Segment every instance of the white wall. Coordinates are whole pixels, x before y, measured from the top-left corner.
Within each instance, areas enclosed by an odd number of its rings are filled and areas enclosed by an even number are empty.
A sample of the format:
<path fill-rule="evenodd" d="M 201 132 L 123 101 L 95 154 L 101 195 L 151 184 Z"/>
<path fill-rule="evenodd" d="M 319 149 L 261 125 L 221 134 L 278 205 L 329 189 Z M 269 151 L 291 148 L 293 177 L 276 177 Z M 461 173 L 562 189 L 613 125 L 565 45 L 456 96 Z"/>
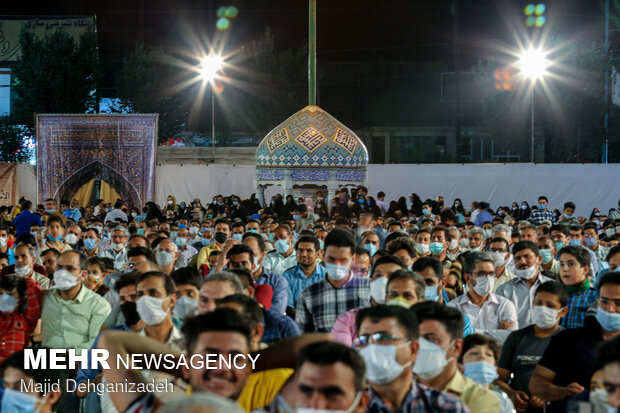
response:
<path fill-rule="evenodd" d="M 373 196 L 379 191 L 385 191 L 388 201 L 415 192 L 423 199 L 444 195 L 447 204 L 451 204 L 454 198 L 460 197 L 466 206 L 476 199 L 490 202 L 492 207 L 524 201 L 536 204 L 538 195 L 547 195 L 552 207 L 561 209 L 563 202 L 571 200 L 577 204 L 577 214 L 588 216 L 595 206 L 606 214 L 609 209 L 616 207 L 620 196 L 620 164 L 480 164 L 368 165 L 369 190 Z M 170 193 L 180 200 L 190 201 L 197 196 L 205 204 L 219 193 L 226 195 L 234 193 L 245 198 L 254 192 L 255 167 L 251 165 L 166 165 L 156 166 L 156 202 L 162 204 Z M 19 192 L 29 199 L 36 199 L 36 178 L 30 165 L 20 165 L 18 169 Z M 281 188 L 272 187 L 266 193 L 267 200 Z"/>

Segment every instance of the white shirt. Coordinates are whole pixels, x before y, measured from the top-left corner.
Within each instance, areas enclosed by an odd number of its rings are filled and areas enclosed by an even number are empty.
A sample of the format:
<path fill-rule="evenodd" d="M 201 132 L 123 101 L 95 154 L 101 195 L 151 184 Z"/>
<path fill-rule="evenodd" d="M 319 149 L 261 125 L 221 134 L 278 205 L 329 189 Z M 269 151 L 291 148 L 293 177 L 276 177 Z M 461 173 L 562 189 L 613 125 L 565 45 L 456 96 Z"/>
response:
<path fill-rule="evenodd" d="M 107 214 L 104 220 L 104 223 L 109 221 L 113 221 L 118 218 L 119 218 L 123 219 L 126 223 L 128 221 L 127 216 L 121 209 L 115 209 L 107 213 Z"/>
<path fill-rule="evenodd" d="M 507 299 L 498 295 L 491 293 L 481 307 L 473 303 L 470 299 L 469 294 L 464 294 L 449 302 L 448 306 L 456 308 L 469 317 L 475 332 L 489 336 L 503 343 L 511 331 L 515 331 L 519 329 L 517 312 L 514 304 Z M 513 326 L 506 330 L 498 329 L 499 323 L 505 320 L 513 322 Z"/>
<path fill-rule="evenodd" d="M 531 287 L 522 279 L 518 276 L 501 285 L 496 291 L 496 295 L 504 297 L 511 301 L 517 309 L 518 321 L 520 328 L 523 328 L 533 324 L 532 315 L 534 296 L 537 289 L 542 283 L 553 280 L 550 278 L 546 277 L 539 273 L 536 281 L 532 287 Z"/>
<path fill-rule="evenodd" d="M 389 208 L 388 204 L 385 202 L 380 200 L 376 200 L 376 203 L 379 208 L 380 208 L 382 216 L 385 216 L 386 213 Z"/>
<path fill-rule="evenodd" d="M 288 269 L 297 265 L 296 254 L 294 248 L 293 251 L 288 257 L 285 257 L 275 250 L 266 254 L 262 264 L 264 269 L 271 272 L 281 275 Z"/>
<path fill-rule="evenodd" d="M 99 251 L 98 256 L 101 257 L 105 257 L 110 258 L 114 260 L 114 266 L 116 270 L 122 270 L 126 268 L 128 263 L 127 254 L 127 248 L 123 248 L 120 252 L 116 252 L 112 249 L 110 249 Z"/>

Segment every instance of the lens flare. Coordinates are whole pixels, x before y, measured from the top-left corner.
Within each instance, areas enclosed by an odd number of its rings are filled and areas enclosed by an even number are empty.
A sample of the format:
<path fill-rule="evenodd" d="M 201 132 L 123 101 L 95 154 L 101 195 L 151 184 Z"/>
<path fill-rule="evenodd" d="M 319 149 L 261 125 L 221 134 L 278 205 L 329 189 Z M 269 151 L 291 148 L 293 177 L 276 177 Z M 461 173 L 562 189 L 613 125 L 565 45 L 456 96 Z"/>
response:
<path fill-rule="evenodd" d="M 534 12 L 536 7 L 534 4 L 527 4 L 524 9 L 524 13 L 526 16 L 530 16 L 535 13 Z"/>
<path fill-rule="evenodd" d="M 227 30 L 229 28 L 230 24 L 230 21 L 225 17 L 221 17 L 223 18 L 218 19 L 216 23 L 216 28 L 221 31 Z"/>
<path fill-rule="evenodd" d="M 532 79 L 541 79 L 546 73 L 547 68 L 550 64 L 546 58 L 546 53 L 538 49 L 530 48 L 522 53 L 519 62 L 521 73 L 524 77 Z"/>
<path fill-rule="evenodd" d="M 230 18 L 235 18 L 238 14 L 238 10 L 236 7 L 232 6 L 231 6 L 227 8 L 225 12 L 225 17 Z"/>

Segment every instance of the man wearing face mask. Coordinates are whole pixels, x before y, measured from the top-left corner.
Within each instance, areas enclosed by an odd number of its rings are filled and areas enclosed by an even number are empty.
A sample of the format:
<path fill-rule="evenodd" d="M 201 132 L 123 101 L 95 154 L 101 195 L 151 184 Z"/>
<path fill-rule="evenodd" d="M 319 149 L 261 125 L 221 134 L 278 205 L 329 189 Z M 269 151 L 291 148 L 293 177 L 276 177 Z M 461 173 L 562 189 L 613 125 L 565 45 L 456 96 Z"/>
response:
<path fill-rule="evenodd" d="M 187 228 L 181 228 L 181 224 L 178 229 L 176 238 L 174 241 L 178 248 L 179 252 L 179 256 L 182 257 L 184 263 L 188 263 L 194 255 L 198 254 L 198 251 L 192 246 L 190 244 L 191 241 L 189 232 Z"/>
<path fill-rule="evenodd" d="M 560 265 L 559 260 L 555 259 L 557 252 L 556 245 L 553 240 L 551 236 L 546 235 L 542 237 L 538 240 L 539 252 L 541 256 L 541 260 L 540 271 L 549 271 L 559 275 Z"/>
<path fill-rule="evenodd" d="M 159 266 L 161 271 L 169 275 L 173 271 L 175 270 L 175 263 L 179 255 L 178 248 L 176 244 L 169 239 L 163 239 L 157 246 L 155 252 L 156 261 Z"/>
<path fill-rule="evenodd" d="M 366 232 L 371 231 L 378 237 L 377 249 L 381 249 L 385 248 L 385 242 L 386 232 L 378 223 L 375 219 L 375 215 L 369 211 L 365 211 L 360 214 L 356 229 L 356 244 L 363 244 L 361 241 Z"/>
<path fill-rule="evenodd" d="M 195 265 L 199 270 L 201 265 L 206 264 L 208 265 L 208 259 L 212 251 L 221 251 L 223 250 L 227 239 L 231 236 L 232 230 L 230 222 L 223 218 L 215 220 L 214 230 L 213 243 L 202 248 L 198 254 L 192 258 L 192 259 L 189 263 L 190 267 Z"/>
<path fill-rule="evenodd" d="M 51 287 L 51 282 L 49 278 L 39 273 L 34 270 L 35 258 L 35 253 L 32 247 L 25 245 L 20 245 L 15 250 L 15 260 L 14 273 L 19 276 L 31 279 L 40 285 L 41 289 L 46 290 Z"/>
<path fill-rule="evenodd" d="M 305 204 L 297 206 L 297 209 L 299 216 L 296 227 L 296 232 L 300 233 L 309 226 L 314 225 L 316 221 L 320 218 L 318 214 L 313 213 L 309 213 Z"/>
<path fill-rule="evenodd" d="M 512 258 L 509 248 L 509 242 L 503 237 L 492 238 L 489 244 L 489 253 L 492 257 L 494 262 L 496 280 L 492 291 L 495 293 L 499 286 L 516 277 L 508 268 L 507 262 Z"/>
<path fill-rule="evenodd" d="M 296 315 L 296 321 L 302 332 L 330 332 L 333 325 L 338 315 L 355 308 L 368 305 L 370 298 L 370 280 L 366 278 L 358 278 L 352 277 L 350 269 L 355 248 L 354 236 L 349 231 L 342 229 L 335 229 L 327 235 L 324 245 L 324 258 L 327 274 L 326 278 L 311 285 L 302 291 L 297 302 Z"/>
<path fill-rule="evenodd" d="M 457 368 L 457 361 L 463 346 L 463 331 L 464 327 L 462 314 L 456 309 L 432 302 L 425 302 L 414 305 L 412 309 L 419 321 L 419 350 L 413 366 L 413 372 L 418 378 L 419 382 L 433 389 L 455 394 L 466 404 L 470 411 L 478 413 L 484 413 L 488 412 L 499 413 L 501 408 L 498 398 L 489 390 L 484 388 L 479 384 L 464 376 Z"/>
<path fill-rule="evenodd" d="M 82 284 L 87 274 L 88 261 L 84 255 L 76 251 L 68 251 L 60 255 L 54 277 L 54 284 L 56 288 L 49 291 L 44 297 L 41 317 L 42 335 L 42 345 L 46 347 L 82 350 L 90 348 L 111 309 L 107 301 L 96 293 L 88 289 Z M 72 314 L 71 318 L 65 315 Z"/>
<path fill-rule="evenodd" d="M 493 257 L 488 253 L 473 253 L 468 256 L 463 270 L 464 280 L 470 285 L 467 293 L 460 296 L 448 303 L 448 306 L 456 308 L 469 317 L 473 324 L 475 333 L 487 335 L 502 343 L 507 337 L 510 331 L 514 331 L 518 329 L 517 315 L 515 307 L 508 299 L 492 294 L 496 278 Z"/>
<path fill-rule="evenodd" d="M 176 270 L 171 273 L 171 277 L 175 283 L 177 300 L 172 314 L 180 320 L 184 320 L 185 318 L 194 316 L 198 314 L 198 301 L 203 279 L 201 275 L 195 267 L 185 267 Z"/>
<path fill-rule="evenodd" d="M 364 362 L 355 351 L 339 343 L 327 342 L 320 342 L 311 344 L 302 349 L 298 357 L 298 374 L 295 400 L 297 413 L 338 412 L 345 413 L 365 413 L 368 403 L 368 395 L 364 390 Z"/>
<path fill-rule="evenodd" d="M 370 306 L 374 306 L 386 303 L 386 287 L 388 283 L 388 278 L 393 272 L 404 269 L 404 263 L 399 258 L 392 256 L 378 258 L 373 267 L 370 278 Z M 364 307 L 360 307 L 348 311 L 338 316 L 332 328 L 331 333 L 333 339 L 350 347 L 356 337 L 356 331 L 355 320 L 357 315 Z"/>
<path fill-rule="evenodd" d="M 553 211 L 548 204 L 548 200 L 546 196 L 540 196 L 538 199 L 538 203 L 539 205 L 538 210 L 533 211 L 531 215 L 530 219 L 534 221 L 535 225 L 541 225 L 543 220 L 549 220 L 552 224 L 556 222 L 556 217 Z"/>
<path fill-rule="evenodd" d="M 65 242 L 70 245 L 74 249 L 79 250 L 81 238 L 82 238 L 82 230 L 80 226 L 75 224 L 69 226 L 67 232 L 65 236 Z"/>
<path fill-rule="evenodd" d="M 597 364 L 603 368 L 604 381 L 607 391 L 606 404 L 610 407 L 608 411 L 613 412 L 618 412 L 620 408 L 620 338 L 616 338 L 604 343 L 600 348 L 598 352 L 598 362 Z"/>
<path fill-rule="evenodd" d="M 387 249 L 390 255 L 397 257 L 401 259 L 405 265 L 407 269 L 410 269 L 412 265 L 417 254 L 415 249 L 417 246 L 412 239 L 404 235 L 388 242 L 387 245 Z"/>
<path fill-rule="evenodd" d="M 539 267 L 542 261 L 538 247 L 533 241 L 521 241 L 514 245 L 512 254 L 515 266 L 515 274 L 517 277 L 505 283 L 496 290 L 496 294 L 510 300 L 515 306 L 517 310 L 518 320 L 518 325 L 522 328 L 533 323 L 532 313 L 534 296 L 536 290 L 542 283 L 553 280 L 541 274 Z"/>
<path fill-rule="evenodd" d="M 289 226 L 285 224 L 282 224 L 273 231 L 273 239 L 275 250 L 268 252 L 263 260 L 263 267 L 267 270 L 279 274 L 283 274 L 288 269 L 298 264 L 297 263 L 296 254 L 293 243 L 293 234 Z"/>
<path fill-rule="evenodd" d="M 596 349 L 603 342 L 620 336 L 620 272 L 611 272 L 602 276 L 598 283 L 598 289 L 599 297 L 595 317 L 586 316 L 584 327 L 563 330 L 551 339 L 550 343 L 533 373 L 529 385 L 530 394 L 550 403 L 547 412 L 566 412 L 566 401 L 573 396 L 582 392 L 589 386 L 590 378 L 597 368 L 596 361 Z"/>
<path fill-rule="evenodd" d="M 127 256 L 126 243 L 129 235 L 128 230 L 121 226 L 118 226 L 111 230 L 111 243 L 109 249 L 100 251 L 98 255 L 101 257 L 105 257 L 113 259 L 115 268 L 120 271 L 127 267 Z"/>
<path fill-rule="evenodd" d="M 411 372 L 411 367 L 419 356 L 419 341 L 418 320 L 413 312 L 397 306 L 380 305 L 362 310 L 357 316 L 356 323 L 358 336 L 353 345 L 358 350 L 366 365 L 366 377 L 370 384 L 370 400 L 367 413 L 402 413 L 414 411 L 435 412 L 467 412 L 465 405 L 457 396 L 433 389 L 414 381 Z"/>
<path fill-rule="evenodd" d="M 542 409 L 543 401 L 537 397 L 530 395 L 528 385 L 532 374 L 553 336 L 564 329 L 560 325 L 561 319 L 566 315 L 568 310 L 566 306 L 568 299 L 568 295 L 563 285 L 555 280 L 541 284 L 536 291 L 533 310 L 534 324 L 511 333 L 508 337 L 503 346 L 498 364 L 499 379 L 495 382 L 511 399 L 515 407 L 521 411 L 529 408 L 536 409 Z"/>

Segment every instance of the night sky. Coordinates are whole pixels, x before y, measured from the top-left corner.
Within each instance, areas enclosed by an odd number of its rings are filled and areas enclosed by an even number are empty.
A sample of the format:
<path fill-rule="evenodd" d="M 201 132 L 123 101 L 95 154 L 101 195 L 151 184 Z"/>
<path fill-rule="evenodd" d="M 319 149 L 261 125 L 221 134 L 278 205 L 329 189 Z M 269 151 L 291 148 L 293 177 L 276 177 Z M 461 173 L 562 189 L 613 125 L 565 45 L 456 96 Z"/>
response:
<path fill-rule="evenodd" d="M 101 61 L 104 65 L 105 75 L 101 92 L 108 95 L 113 94 L 114 74 L 121 64 L 123 57 L 140 41 L 151 47 L 160 46 L 172 52 L 187 52 L 196 47 L 197 39 L 208 40 L 215 32 L 215 12 L 219 6 L 235 6 L 240 10 L 227 32 L 227 48 L 234 49 L 263 34 L 266 26 L 270 27 L 276 39 L 278 48 L 285 48 L 306 42 L 308 5 L 304 0 L 292 0 L 253 1 L 247 0 L 100 0 L 96 1 L 69 0 L 40 2 L 4 2 L 1 14 L 18 15 L 69 15 L 96 14 Z M 318 62 L 338 60 L 361 61 L 368 60 L 391 61 L 440 61 L 450 68 L 454 65 L 452 0 L 318 0 Z M 504 47 L 515 47 L 515 33 L 528 34 L 523 29 L 523 6 L 529 2 L 521 0 L 459 0 L 459 18 L 461 53 L 461 70 L 467 70 L 477 61 L 493 54 L 501 54 Z M 588 42 L 603 38 L 603 0 L 548 0 L 547 5 L 548 27 L 551 32 L 563 32 L 573 38 Z"/>

